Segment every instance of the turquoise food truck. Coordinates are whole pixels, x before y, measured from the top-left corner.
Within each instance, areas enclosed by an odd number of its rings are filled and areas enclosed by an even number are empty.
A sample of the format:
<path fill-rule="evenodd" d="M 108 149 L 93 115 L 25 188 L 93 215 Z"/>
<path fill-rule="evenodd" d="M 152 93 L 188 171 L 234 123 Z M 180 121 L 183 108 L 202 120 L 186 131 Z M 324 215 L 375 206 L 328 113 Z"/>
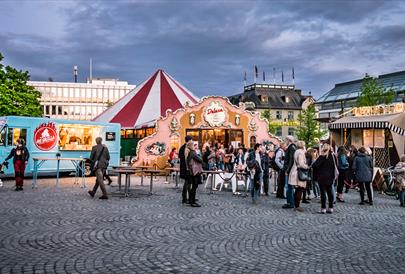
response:
<path fill-rule="evenodd" d="M 34 168 L 33 158 L 81 158 L 86 159 L 86 175 L 90 170 L 90 161 L 88 160 L 92 147 L 95 143 L 96 137 L 102 137 L 104 143 L 108 148 L 111 156 L 110 165 L 119 165 L 120 159 L 120 124 L 58 119 L 12 116 L 4 116 L 0 118 L 0 164 L 7 157 L 18 139 L 23 139 L 30 154 L 30 158 L 26 170 L 26 175 L 32 175 Z M 39 174 L 48 173 L 55 173 L 57 170 L 57 161 L 46 161 L 38 171 Z M 70 161 L 60 161 L 59 172 L 67 174 L 75 170 L 74 164 Z M 4 175 L 9 176 L 14 174 L 14 169 L 11 161 L 4 171 Z"/>

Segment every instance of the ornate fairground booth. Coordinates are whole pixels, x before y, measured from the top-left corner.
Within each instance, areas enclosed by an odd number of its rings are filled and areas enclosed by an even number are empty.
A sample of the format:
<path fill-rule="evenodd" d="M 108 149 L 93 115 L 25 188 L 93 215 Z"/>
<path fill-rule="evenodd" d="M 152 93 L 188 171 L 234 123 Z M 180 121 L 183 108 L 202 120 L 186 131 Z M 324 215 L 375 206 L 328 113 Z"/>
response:
<path fill-rule="evenodd" d="M 357 149 L 361 146 L 369 147 L 373 152 L 373 160 L 376 167 L 386 168 L 394 165 L 399 161 L 399 157 L 405 153 L 405 103 L 398 103 L 396 104 L 354 108 L 351 110 L 352 116 L 347 116 L 337 120 L 329 125 L 332 139 L 339 145 L 354 145 Z"/>
<path fill-rule="evenodd" d="M 167 164 L 168 156 L 172 148 L 178 148 L 183 144 L 186 135 L 192 136 L 193 140 L 198 143 L 200 149 L 209 141 L 213 144 L 218 142 L 224 144 L 226 147 L 232 144 L 235 148 L 244 143 L 246 148 L 253 147 L 257 142 L 265 144 L 269 146 L 275 145 L 279 146 L 279 140 L 272 136 L 268 132 L 268 121 L 260 118 L 259 113 L 246 110 L 246 105 L 242 102 L 239 107 L 231 104 L 226 97 L 215 96 L 203 97 L 199 102 L 192 106 L 188 104 L 174 112 L 167 110 L 165 117 L 161 117 L 156 120 L 156 124 L 155 133 L 141 140 L 137 146 L 137 157 L 135 163 L 136 166 L 143 165 L 155 165 L 162 170 Z"/>

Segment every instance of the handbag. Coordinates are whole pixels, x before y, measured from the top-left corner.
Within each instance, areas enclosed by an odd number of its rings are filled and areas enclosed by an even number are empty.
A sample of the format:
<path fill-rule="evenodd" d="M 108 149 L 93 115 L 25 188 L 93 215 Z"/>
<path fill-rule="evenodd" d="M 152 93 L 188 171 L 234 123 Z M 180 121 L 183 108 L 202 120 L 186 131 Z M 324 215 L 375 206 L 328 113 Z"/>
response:
<path fill-rule="evenodd" d="M 196 176 L 201 174 L 203 170 L 202 164 L 199 162 L 192 158 L 190 161 L 190 172 L 192 176 Z"/>
<path fill-rule="evenodd" d="M 310 169 L 299 168 L 297 169 L 298 173 L 298 179 L 301 181 L 311 181 Z"/>

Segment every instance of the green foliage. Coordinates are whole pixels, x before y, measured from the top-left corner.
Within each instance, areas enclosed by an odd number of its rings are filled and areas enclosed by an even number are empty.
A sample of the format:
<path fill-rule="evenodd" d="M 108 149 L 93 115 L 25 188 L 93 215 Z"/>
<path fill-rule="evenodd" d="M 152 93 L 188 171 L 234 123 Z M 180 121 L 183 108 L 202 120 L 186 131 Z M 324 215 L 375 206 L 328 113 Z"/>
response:
<path fill-rule="evenodd" d="M 306 147 L 310 148 L 316 145 L 317 141 L 316 139 L 320 140 L 322 136 L 324 136 L 326 132 L 320 128 L 320 123 L 316 120 L 316 112 L 314 104 L 310 104 L 306 109 L 301 112 L 298 117 L 299 125 L 297 133 L 297 136 L 299 140 L 305 141 Z"/>
<path fill-rule="evenodd" d="M 377 79 L 369 76 L 370 75 L 366 74 L 363 80 L 362 84 L 361 93 L 357 99 L 357 107 L 369 106 L 373 106 L 381 104 L 389 104 L 393 102 L 395 98 L 396 94 L 395 90 L 392 87 L 387 90 L 385 90 L 383 85 L 378 83 Z"/>
<path fill-rule="evenodd" d="M 273 135 L 275 135 L 276 131 L 276 126 L 272 125 L 271 120 L 272 122 L 272 114 L 270 109 L 268 109 L 261 112 L 261 118 L 267 119 L 268 123 L 268 132 L 272 134 Z"/>
<path fill-rule="evenodd" d="M 0 52 L 0 116 L 14 115 L 19 116 L 42 116 L 43 112 L 39 100 L 41 96 L 40 92 L 31 87 L 26 84 L 30 77 L 28 72 L 19 71 L 9 66 L 4 67 L 2 63 L 3 57 Z"/>

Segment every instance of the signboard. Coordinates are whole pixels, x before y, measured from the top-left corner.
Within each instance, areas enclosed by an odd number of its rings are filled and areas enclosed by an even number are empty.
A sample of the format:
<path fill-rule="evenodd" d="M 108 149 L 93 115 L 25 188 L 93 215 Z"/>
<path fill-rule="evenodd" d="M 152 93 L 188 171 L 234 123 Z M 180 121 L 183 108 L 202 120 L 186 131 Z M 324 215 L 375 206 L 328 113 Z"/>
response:
<path fill-rule="evenodd" d="M 44 123 L 40 125 L 35 129 L 34 134 L 34 143 L 38 149 L 45 151 L 48 151 L 55 147 L 56 143 L 57 143 L 58 137 L 56 129 L 55 124 L 51 122 L 47 123 Z"/>
<path fill-rule="evenodd" d="M 226 113 L 225 109 L 220 102 L 216 101 L 212 101 L 206 108 L 204 112 L 204 118 L 207 123 L 212 127 L 216 127 L 221 126 L 226 122 Z"/>
<path fill-rule="evenodd" d="M 114 132 L 106 132 L 106 141 L 115 141 L 116 139 L 116 133 Z"/>

